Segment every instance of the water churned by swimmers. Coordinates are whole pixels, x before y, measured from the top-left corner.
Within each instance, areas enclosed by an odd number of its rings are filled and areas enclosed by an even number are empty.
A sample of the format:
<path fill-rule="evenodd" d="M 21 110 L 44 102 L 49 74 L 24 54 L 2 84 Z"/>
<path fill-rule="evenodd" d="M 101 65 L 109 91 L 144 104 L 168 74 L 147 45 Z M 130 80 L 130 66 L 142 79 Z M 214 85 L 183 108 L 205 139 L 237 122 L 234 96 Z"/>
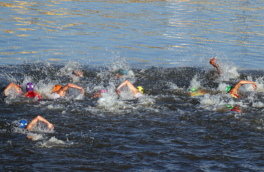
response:
<path fill-rule="evenodd" d="M 69 97 L 68 94 L 70 88 L 74 90 L 78 90 L 78 95 L 84 96 L 85 92 L 84 87 L 87 92 L 91 90 L 95 92 L 88 98 L 96 98 L 103 100 L 108 96 L 114 95 L 115 99 L 111 99 L 111 101 L 122 101 L 126 100 L 126 97 L 132 97 L 137 99 L 141 98 L 145 96 L 143 87 L 138 85 L 139 86 L 135 86 L 131 83 L 137 83 L 138 78 L 134 77 L 134 73 L 129 79 L 127 70 L 123 69 L 119 69 L 114 72 L 107 72 L 111 75 L 104 75 L 109 77 L 99 78 L 103 75 L 98 75 L 99 77 L 95 77 L 93 81 L 90 77 L 89 83 L 80 82 L 81 86 L 75 84 L 69 83 L 63 86 L 63 85 L 56 84 L 51 87 L 52 82 L 47 86 L 44 85 L 46 92 L 50 92 L 49 94 L 41 92 L 41 93 L 35 90 L 35 86 L 32 82 L 28 82 L 25 87 L 26 92 L 23 93 L 22 89 L 20 85 L 15 83 L 11 83 L 6 87 L 4 91 L 4 95 L 7 96 L 13 95 L 18 96 L 22 95 L 23 97 L 32 98 L 37 101 L 41 100 L 44 96 L 51 100 L 59 99 L 58 102 L 63 98 Z M 226 93 L 237 99 L 242 97 L 238 93 L 240 86 L 246 84 L 252 84 L 254 90 L 258 89 L 257 88 L 257 84 L 255 82 L 246 80 L 240 80 L 233 86 L 226 86 Z M 36 116 L 27 126 L 27 122 L 24 120 L 20 120 L 20 127 L 25 129 L 30 130 L 39 123 L 45 123 L 47 130 L 51 130 L 55 127 L 51 123 L 41 116 Z M 209 91 L 205 89 L 197 88 L 192 88 L 190 85 L 190 97 L 200 97 L 206 95 L 206 97 L 210 96 L 221 95 L 225 95 L 216 91 Z M 68 78 L 64 76 L 70 76 L 71 79 L 77 77 L 82 77 L 84 81 L 86 78 L 81 70 L 77 68 L 74 69 L 69 67 L 68 69 L 61 69 L 60 72 L 63 73 L 63 77 L 67 79 Z M 216 58 L 212 58 L 209 62 L 216 70 L 216 75 L 221 76 L 225 74 L 222 69 L 221 66 L 216 63 Z M 234 104 L 226 105 L 226 108 L 233 112 L 242 113 L 241 109 L 239 104 L 232 103 Z M 100 85 L 100 80 L 102 79 L 106 80 L 109 79 L 108 84 L 106 83 Z M 95 85 L 91 86 L 90 82 L 99 83 L 99 85 Z M 33 137 L 27 137 L 31 139 Z M 91 87 L 95 87 L 91 89 Z"/>

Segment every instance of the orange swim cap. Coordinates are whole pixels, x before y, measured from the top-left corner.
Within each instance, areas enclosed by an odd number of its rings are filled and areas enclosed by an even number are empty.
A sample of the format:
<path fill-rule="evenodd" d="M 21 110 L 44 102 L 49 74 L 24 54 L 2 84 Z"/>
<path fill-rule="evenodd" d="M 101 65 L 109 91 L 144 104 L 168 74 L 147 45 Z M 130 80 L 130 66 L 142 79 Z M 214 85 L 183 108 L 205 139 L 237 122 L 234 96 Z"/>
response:
<path fill-rule="evenodd" d="M 54 85 L 53 92 L 57 92 L 58 90 L 62 88 L 62 86 L 60 85 Z"/>

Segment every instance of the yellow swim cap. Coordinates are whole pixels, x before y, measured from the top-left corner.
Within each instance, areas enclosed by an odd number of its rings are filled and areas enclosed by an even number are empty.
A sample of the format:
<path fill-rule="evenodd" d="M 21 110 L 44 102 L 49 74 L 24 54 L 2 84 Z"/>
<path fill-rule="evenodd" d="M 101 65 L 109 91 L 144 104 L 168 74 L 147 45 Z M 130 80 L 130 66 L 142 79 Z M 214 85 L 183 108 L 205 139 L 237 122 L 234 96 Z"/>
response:
<path fill-rule="evenodd" d="M 58 90 L 62 88 L 62 86 L 60 85 L 54 85 L 53 90 L 53 92 L 57 92 Z"/>
<path fill-rule="evenodd" d="M 143 95 L 143 89 L 144 91 L 143 87 L 139 86 L 137 88 Z"/>

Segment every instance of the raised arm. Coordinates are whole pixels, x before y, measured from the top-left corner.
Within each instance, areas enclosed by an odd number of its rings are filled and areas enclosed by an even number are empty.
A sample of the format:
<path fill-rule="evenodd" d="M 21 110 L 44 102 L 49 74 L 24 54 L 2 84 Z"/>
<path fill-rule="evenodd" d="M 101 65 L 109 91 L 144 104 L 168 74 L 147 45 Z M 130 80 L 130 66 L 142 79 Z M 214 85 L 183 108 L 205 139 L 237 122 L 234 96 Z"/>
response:
<path fill-rule="evenodd" d="M 75 88 L 81 90 L 82 94 L 84 94 L 84 89 L 81 87 L 71 83 L 67 84 L 64 88 L 63 86 L 62 92 L 63 90 L 64 92 L 68 90 L 70 88 Z"/>
<path fill-rule="evenodd" d="M 130 81 L 126 80 L 124 82 L 120 84 L 118 88 L 116 90 L 117 93 L 120 94 L 120 89 L 125 86 L 126 86 L 132 91 L 134 95 L 138 93 L 139 93 L 139 92 Z"/>
<path fill-rule="evenodd" d="M 209 63 L 214 66 L 217 70 L 218 75 L 219 74 L 222 74 L 223 72 L 219 66 L 215 61 L 215 58 L 212 58 Z"/>
<path fill-rule="evenodd" d="M 13 83 L 10 83 L 6 88 L 4 91 L 5 96 L 8 96 L 8 92 L 11 88 L 15 89 L 16 92 L 20 94 L 21 94 L 21 88 L 17 85 Z"/>
<path fill-rule="evenodd" d="M 52 124 L 49 122 L 44 118 L 38 115 L 38 116 L 31 121 L 26 127 L 27 130 L 29 130 L 34 126 L 35 126 L 38 121 L 40 121 L 46 123 L 48 127 L 49 130 L 50 128 L 50 130 L 54 128 L 53 124 Z"/>
<path fill-rule="evenodd" d="M 233 89 L 230 90 L 231 95 L 232 94 L 236 94 L 238 89 L 239 89 L 242 84 L 252 84 L 253 85 L 253 89 L 256 90 L 257 88 L 257 86 L 254 82 L 245 80 L 242 80 L 240 81 L 235 85 Z"/>

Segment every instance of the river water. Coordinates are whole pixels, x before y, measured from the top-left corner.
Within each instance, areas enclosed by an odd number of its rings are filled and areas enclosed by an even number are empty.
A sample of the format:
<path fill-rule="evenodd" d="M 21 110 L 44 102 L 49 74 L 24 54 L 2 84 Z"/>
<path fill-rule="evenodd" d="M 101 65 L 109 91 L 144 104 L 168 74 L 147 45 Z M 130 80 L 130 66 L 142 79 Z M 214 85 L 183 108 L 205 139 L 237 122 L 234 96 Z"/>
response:
<path fill-rule="evenodd" d="M 177 1 L 99 1 L 79 0 L 21 1 L 5 0 L 0 2 L 0 68 L 1 110 L 0 131 L 0 171 L 167 171 L 264 171 L 263 160 L 264 129 L 263 120 L 264 103 L 263 98 L 264 94 L 263 67 L 262 57 L 264 16 L 263 11 L 264 2 L 259 0 L 253 1 L 242 0 L 232 1 L 181 0 Z M 17 95 L 5 97 L 2 92 L 11 81 L 20 85 L 24 92 L 27 82 L 33 82 L 36 90 L 42 94 L 42 101 L 36 101 Z M 84 87 L 85 93 L 82 97 L 78 90 L 70 89 L 66 98 L 55 100 L 49 100 L 50 92 L 54 84 L 66 85 L 68 82 Z M 18 122 L 23 118 L 29 122 L 38 115 L 43 117 L 54 125 L 54 130 L 48 130 L 41 123 L 31 131 L 18 128 Z M 127 79 L 137 86 L 141 85 L 144 89 L 144 98 L 134 99 L 129 90 L 124 89 L 119 97 L 114 90 Z M 226 86 L 234 85 L 240 80 L 254 81 L 258 87 L 255 91 L 251 84 L 243 85 L 239 90 L 240 99 L 234 99 L 225 92 Z M 65 74 L 75 69 L 83 70 L 84 78 L 72 78 Z M 208 61 L 214 57 L 223 71 L 220 77 Z M 205 90 L 210 93 L 200 96 L 190 97 L 190 90 L 194 88 Z M 231 111 L 226 105 L 239 105 L 242 113 Z M 127 75 L 116 79 L 116 72 L 120 69 L 126 69 Z M 106 90 L 102 97 L 96 99 L 92 97 L 95 92 L 102 89 Z M 35 136 L 33 140 L 27 139 L 27 136 Z"/>

